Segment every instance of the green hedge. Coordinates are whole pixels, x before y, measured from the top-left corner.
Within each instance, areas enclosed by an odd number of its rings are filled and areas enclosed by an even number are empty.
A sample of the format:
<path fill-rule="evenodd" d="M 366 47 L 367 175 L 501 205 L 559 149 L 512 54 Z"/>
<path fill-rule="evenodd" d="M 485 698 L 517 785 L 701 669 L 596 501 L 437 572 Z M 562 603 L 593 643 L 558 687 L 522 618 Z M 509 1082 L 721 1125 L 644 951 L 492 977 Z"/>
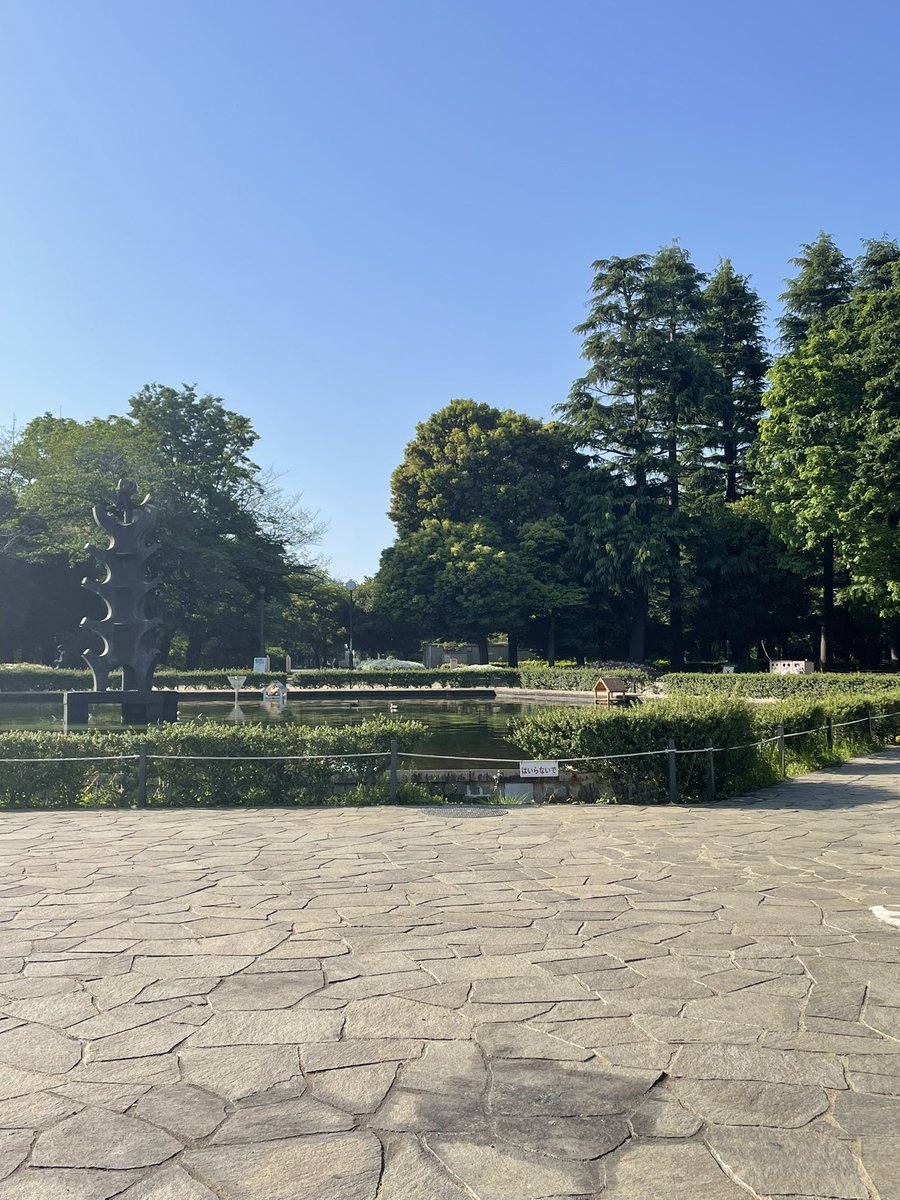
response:
<path fill-rule="evenodd" d="M 453 669 L 442 668 L 431 670 L 410 668 L 375 670 L 353 670 L 332 669 L 319 671 L 306 670 L 293 672 L 290 678 L 290 686 L 304 688 L 363 686 L 384 686 L 408 688 L 429 688 L 435 684 L 445 688 L 500 687 L 519 687 L 518 672 L 510 668 L 484 667 L 483 668 Z"/>
<path fill-rule="evenodd" d="M 738 701 L 672 699 L 633 708 L 575 708 L 542 712 L 513 720 L 511 740 L 533 758 L 564 760 L 594 755 L 632 754 L 665 749 L 671 737 L 679 749 L 702 749 L 709 737 L 715 747 L 740 746 L 757 740 L 750 706 Z M 668 798 L 668 755 L 649 756 L 575 765 L 575 770 L 594 775 L 603 799 L 620 801 L 661 802 Z M 715 755 L 718 793 L 728 795 L 764 781 L 762 772 L 757 780 L 757 752 L 751 748 Z M 706 793 L 709 758 L 705 755 L 679 755 L 677 760 L 679 800 L 702 798 Z"/>
<path fill-rule="evenodd" d="M 821 700 L 793 699 L 769 705 L 751 705 L 744 700 L 674 697 L 633 709 L 579 708 L 541 712 L 511 721 L 511 741 L 533 758 L 565 760 L 593 755 L 635 754 L 666 749 L 670 737 L 678 750 L 703 749 L 708 738 L 719 751 L 714 756 L 717 796 L 734 795 L 779 781 L 776 743 L 756 747 L 747 744 L 775 737 L 778 726 L 784 725 L 788 774 L 810 770 L 900 738 L 900 693 L 899 689 L 866 695 L 832 695 Z M 668 799 L 668 755 L 660 753 L 651 757 L 573 764 L 578 772 L 594 776 L 600 799 L 616 801 L 662 802 Z M 709 755 L 679 754 L 676 759 L 678 800 L 702 800 L 708 796 Z M 834 746 L 829 750 L 825 732 L 826 718 L 834 721 Z M 867 713 L 875 719 L 869 736 Z"/>
<path fill-rule="evenodd" d="M 571 690 L 591 691 L 600 675 L 612 675 L 623 679 L 632 690 L 642 690 L 650 684 L 651 676 L 647 670 L 630 664 L 612 664 L 608 666 L 602 664 L 598 667 L 550 667 L 546 665 L 530 663 L 520 663 L 518 670 L 521 687 L 538 690 Z"/>
<path fill-rule="evenodd" d="M 651 680 L 650 672 L 636 666 L 619 664 L 596 667 L 551 667 L 539 664 L 524 664 L 518 669 L 499 667 L 466 668 L 358 670 L 332 669 L 294 671 L 289 678 L 282 672 L 251 673 L 245 668 L 188 671 L 161 667 L 154 674 L 154 685 L 161 688 L 191 688 L 213 690 L 228 690 L 228 675 L 246 675 L 244 689 L 263 688 L 274 680 L 287 681 L 291 688 L 307 689 L 359 687 L 431 688 L 434 684 L 444 688 L 499 687 L 562 691 L 591 690 L 600 674 L 619 675 L 634 691 L 648 687 Z M 89 690 L 92 685 L 90 672 L 79 668 L 55 668 L 32 664 L 0 664 L 0 691 L 42 691 Z M 116 674 L 112 681 L 114 689 L 120 685 Z"/>
<path fill-rule="evenodd" d="M 892 741 L 900 734 L 900 713 L 900 686 L 896 690 L 860 695 L 845 695 L 833 694 L 820 699 L 795 698 L 757 707 L 754 715 L 756 727 L 761 738 L 774 737 L 778 726 L 783 726 L 787 738 L 786 749 L 788 764 L 800 768 L 812 769 L 829 761 L 835 756 L 828 754 L 825 729 L 827 719 L 832 720 L 835 750 L 847 753 Z M 870 738 L 866 719 L 868 715 L 879 718 L 874 721 Z"/>
<path fill-rule="evenodd" d="M 288 681 L 291 688 L 338 688 L 354 686 L 430 687 L 435 684 L 449 688 L 490 687 L 519 687 L 519 672 L 506 668 L 440 670 L 410 669 L 353 671 L 337 669 L 296 671 L 288 678 L 283 672 L 249 673 L 245 667 L 190 671 L 160 668 L 154 674 L 154 686 L 165 688 L 229 689 L 227 677 L 231 675 L 246 675 L 244 689 L 263 688 L 273 680 Z M 62 669 L 29 664 L 0 664 L 0 691 L 33 691 L 88 690 L 92 687 L 91 673 L 82 669 Z M 119 680 L 116 674 L 112 681 L 114 689 L 118 687 Z"/>
<path fill-rule="evenodd" d="M 859 673 L 855 674 L 827 673 L 800 676 L 759 673 L 727 675 L 714 674 L 673 673 L 665 676 L 659 681 L 661 686 L 668 695 L 770 699 L 782 699 L 792 697 L 816 698 L 843 693 L 874 694 L 900 688 L 900 674 Z"/>
<path fill-rule="evenodd" d="M 398 738 L 400 750 L 420 741 L 428 732 L 422 723 L 377 717 L 351 726 L 248 725 L 242 726 L 189 723 L 154 727 L 144 731 L 93 731 L 73 734 L 27 731 L 0 733 L 0 808 L 61 808 L 132 805 L 137 799 L 137 763 L 135 759 L 91 762 L 92 757 L 135 755 L 142 740 L 148 745 L 148 806 L 196 806 L 321 804 L 354 788 L 379 789 L 387 764 L 386 757 L 353 759 L 350 754 L 389 752 L 392 737 Z M 273 755 L 330 755 L 324 762 L 265 761 Z M 253 756 L 261 761 L 229 761 L 222 756 Z M 190 755 L 216 756 L 220 761 L 192 761 Z M 154 755 L 180 755 L 180 759 L 154 759 Z M 45 760 L 37 763 L 10 761 L 35 758 Z M 87 761 L 61 762 L 62 757 Z"/>

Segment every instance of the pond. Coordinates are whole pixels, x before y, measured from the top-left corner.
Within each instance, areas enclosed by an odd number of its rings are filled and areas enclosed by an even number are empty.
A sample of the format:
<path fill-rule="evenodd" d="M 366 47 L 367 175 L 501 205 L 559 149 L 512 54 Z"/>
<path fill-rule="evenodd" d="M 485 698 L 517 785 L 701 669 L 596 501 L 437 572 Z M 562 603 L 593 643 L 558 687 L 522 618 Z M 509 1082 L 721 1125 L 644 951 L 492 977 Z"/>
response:
<path fill-rule="evenodd" d="M 386 698 L 348 700 L 290 700 L 283 708 L 255 701 L 245 701 L 236 709 L 232 702 L 192 702 L 183 699 L 179 704 L 179 722 L 296 722 L 309 725 L 331 724 L 340 726 L 357 723 L 377 715 L 420 721 L 429 728 L 431 736 L 420 744 L 402 748 L 436 756 L 438 761 L 419 759 L 415 764 L 419 769 L 465 767 L 464 763 L 453 763 L 452 757 L 519 760 L 523 755 L 508 739 L 510 719 L 548 705 L 532 701 L 527 703 L 486 700 L 390 700 Z M 62 729 L 61 706 L 47 704 L 1 704 L 0 709 L 0 729 Z M 93 709 L 90 728 L 121 728 L 120 711 L 114 706 L 98 706 Z M 491 763 L 472 763 L 473 767 L 490 767 Z M 404 760 L 403 766 L 413 766 L 409 760 Z"/>

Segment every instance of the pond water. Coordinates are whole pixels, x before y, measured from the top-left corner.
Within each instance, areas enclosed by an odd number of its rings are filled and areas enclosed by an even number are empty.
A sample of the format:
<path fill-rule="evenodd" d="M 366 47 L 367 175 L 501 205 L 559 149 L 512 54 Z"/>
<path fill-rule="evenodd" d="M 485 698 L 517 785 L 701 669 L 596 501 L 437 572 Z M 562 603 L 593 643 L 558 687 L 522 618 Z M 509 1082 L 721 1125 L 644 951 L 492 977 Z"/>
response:
<path fill-rule="evenodd" d="M 438 756 L 440 761 L 416 760 L 418 769 L 453 767 L 465 768 L 466 764 L 449 761 L 453 757 L 519 760 L 524 755 L 508 741 L 510 719 L 548 705 L 484 700 L 398 700 L 394 702 L 382 698 L 353 700 L 290 700 L 283 708 L 255 701 L 243 701 L 237 710 L 231 702 L 192 702 L 183 699 L 179 704 L 179 722 L 296 722 L 308 725 L 330 724 L 339 726 L 353 724 L 377 715 L 420 721 L 430 729 L 431 737 L 417 745 L 402 748 Z M 0 709 L 0 729 L 62 729 L 61 706 L 46 704 L 2 705 Z M 96 706 L 92 712 L 90 728 L 121 728 L 120 712 L 116 706 Z M 404 760 L 401 766 L 413 766 L 412 762 Z"/>

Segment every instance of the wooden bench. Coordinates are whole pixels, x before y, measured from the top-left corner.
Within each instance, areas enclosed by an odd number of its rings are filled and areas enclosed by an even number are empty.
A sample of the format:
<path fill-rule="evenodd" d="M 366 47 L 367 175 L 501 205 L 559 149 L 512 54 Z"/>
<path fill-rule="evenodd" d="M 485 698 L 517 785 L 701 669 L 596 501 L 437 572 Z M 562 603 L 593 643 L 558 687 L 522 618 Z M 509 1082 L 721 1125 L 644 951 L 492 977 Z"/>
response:
<path fill-rule="evenodd" d="M 622 704 L 627 703 L 627 687 L 625 682 L 618 677 L 606 676 L 600 676 L 595 684 L 593 690 L 595 706 L 604 704 L 608 707 L 614 704 Z"/>

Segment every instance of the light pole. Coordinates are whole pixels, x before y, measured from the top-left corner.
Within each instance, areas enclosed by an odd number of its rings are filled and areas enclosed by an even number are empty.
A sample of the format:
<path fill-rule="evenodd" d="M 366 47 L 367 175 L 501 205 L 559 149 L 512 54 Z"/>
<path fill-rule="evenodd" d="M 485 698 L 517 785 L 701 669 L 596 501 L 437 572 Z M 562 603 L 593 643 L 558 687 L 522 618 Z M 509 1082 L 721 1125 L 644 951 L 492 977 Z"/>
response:
<path fill-rule="evenodd" d="M 353 594 L 359 585 L 353 578 L 347 580 L 344 585 L 349 594 L 349 625 L 348 660 L 349 668 L 352 672 L 354 668 L 353 633 L 353 615 L 354 617 Z"/>
<path fill-rule="evenodd" d="M 265 631 L 265 612 L 266 590 L 264 585 L 259 586 L 259 617 L 260 657 L 266 657 Z"/>

